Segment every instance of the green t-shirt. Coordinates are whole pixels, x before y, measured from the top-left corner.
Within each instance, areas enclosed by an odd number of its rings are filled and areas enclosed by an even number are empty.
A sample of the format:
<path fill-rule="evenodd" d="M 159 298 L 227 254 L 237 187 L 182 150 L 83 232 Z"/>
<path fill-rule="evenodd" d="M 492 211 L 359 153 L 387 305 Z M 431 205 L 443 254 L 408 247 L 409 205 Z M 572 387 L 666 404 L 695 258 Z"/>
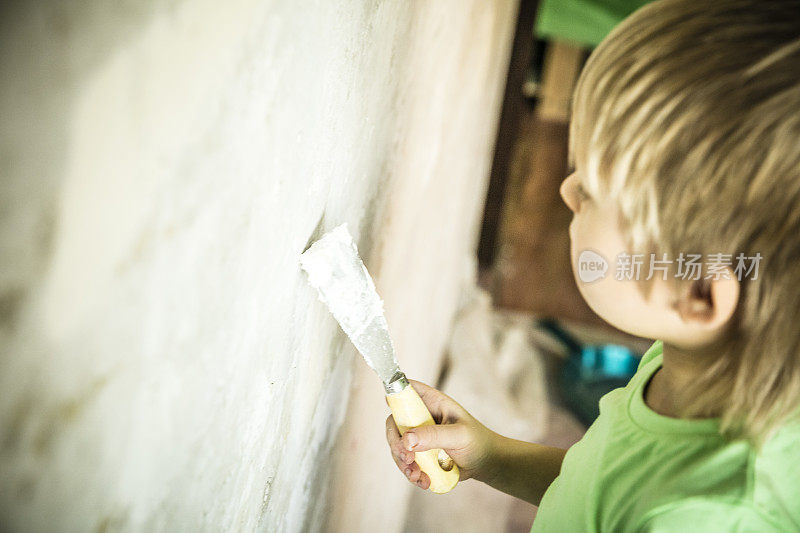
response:
<path fill-rule="evenodd" d="M 645 385 L 662 364 L 662 341 L 656 341 L 643 357 L 636 373 L 626 387 L 611 391 L 600 400 L 600 414 L 582 439 L 567 452 L 559 475 L 544 494 L 531 532 L 641 532 L 728 531 L 745 532 L 800 531 L 800 423 L 785 424 L 757 453 L 745 440 L 730 441 L 719 436 L 717 419 L 693 420 L 672 418 L 657 414 L 645 404 L 643 394 Z"/>

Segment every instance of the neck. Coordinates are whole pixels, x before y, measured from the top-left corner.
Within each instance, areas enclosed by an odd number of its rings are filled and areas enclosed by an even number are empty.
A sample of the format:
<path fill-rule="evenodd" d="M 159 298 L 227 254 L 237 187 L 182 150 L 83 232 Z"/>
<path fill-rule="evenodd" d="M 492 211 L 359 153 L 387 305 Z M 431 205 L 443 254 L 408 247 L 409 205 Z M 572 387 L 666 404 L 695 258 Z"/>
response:
<path fill-rule="evenodd" d="M 689 386 L 695 383 L 706 367 L 706 358 L 700 354 L 684 350 L 664 342 L 662 368 L 653 375 L 645 391 L 645 403 L 656 412 L 665 416 L 678 417 L 680 412 L 686 401 L 685 392 Z M 716 416 L 713 412 L 708 416 Z"/>

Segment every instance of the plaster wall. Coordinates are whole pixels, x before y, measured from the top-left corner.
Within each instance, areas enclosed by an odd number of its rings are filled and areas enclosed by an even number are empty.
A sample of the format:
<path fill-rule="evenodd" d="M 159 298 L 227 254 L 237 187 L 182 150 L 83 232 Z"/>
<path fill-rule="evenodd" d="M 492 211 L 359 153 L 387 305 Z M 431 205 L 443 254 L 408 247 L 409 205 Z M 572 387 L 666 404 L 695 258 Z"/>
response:
<path fill-rule="evenodd" d="M 409 375 L 429 380 L 435 375 L 474 251 L 516 10 L 514 0 L 358 1 L 153 0 L 110 2 L 16 2 L 0 7 L 0 391 L 0 524 L 3 530 L 58 531 L 321 531 L 392 531 L 400 528 L 409 486 L 395 469 L 382 441 L 385 410 L 381 390 L 299 272 L 296 259 L 315 230 L 348 222 L 381 291 L 400 358 Z"/>

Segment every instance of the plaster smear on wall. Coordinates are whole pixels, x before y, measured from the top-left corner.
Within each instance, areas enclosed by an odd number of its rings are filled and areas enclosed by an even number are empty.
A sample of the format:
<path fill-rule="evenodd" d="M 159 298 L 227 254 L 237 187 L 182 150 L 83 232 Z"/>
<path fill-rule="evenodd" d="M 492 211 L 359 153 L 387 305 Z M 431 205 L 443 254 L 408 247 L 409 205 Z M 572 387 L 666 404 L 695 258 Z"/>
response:
<path fill-rule="evenodd" d="M 3 529 L 40 531 L 359 530 L 387 520 L 386 532 L 403 525 L 386 511 L 403 503 L 407 487 L 392 477 L 383 496 L 364 492 L 374 486 L 374 472 L 340 470 L 339 461 L 350 452 L 338 429 L 362 409 L 371 409 L 363 424 L 371 432 L 383 400 L 362 387 L 352 348 L 298 269 L 298 256 L 315 229 L 347 222 L 381 291 L 404 366 L 423 376 L 433 371 L 445 342 L 463 277 L 463 259 L 473 252 L 513 23 L 514 2 L 447 1 L 434 8 L 401 1 L 262 1 L 157 0 L 108 4 L 89 0 L 70 3 L 33 2 L 3 8 L 0 26 L 0 110 L 4 119 L 0 140 L 0 479 L 0 521 Z M 366 523 L 339 495 L 343 493 L 377 510 Z M 359 444 L 392 466 L 388 453 L 369 436 Z M 382 417 L 373 434 L 382 437 Z"/>

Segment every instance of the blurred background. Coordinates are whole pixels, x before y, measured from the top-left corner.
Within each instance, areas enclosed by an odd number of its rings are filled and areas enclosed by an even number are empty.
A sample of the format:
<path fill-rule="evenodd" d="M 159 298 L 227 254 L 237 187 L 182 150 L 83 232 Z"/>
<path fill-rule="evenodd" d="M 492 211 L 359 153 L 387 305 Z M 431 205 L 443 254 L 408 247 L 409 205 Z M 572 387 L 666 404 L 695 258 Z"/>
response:
<path fill-rule="evenodd" d="M 125 0 L 118 2 L 7 1 L 0 6 L 0 405 L 0 531 L 433 531 L 437 532 L 528 531 L 536 509 L 470 479 L 443 497 L 413 488 L 395 467 L 384 439 L 384 390 L 308 285 L 297 261 L 313 231 L 348 223 L 381 295 L 401 365 L 409 376 L 442 388 L 493 430 L 518 438 L 566 447 L 579 439 L 595 415 L 598 396 L 625 382 L 648 343 L 606 327 L 582 301 L 572 277 L 567 229 L 571 216 L 557 192 L 565 175 L 571 92 L 590 50 L 643 0 L 343 0 L 293 1 Z"/>

